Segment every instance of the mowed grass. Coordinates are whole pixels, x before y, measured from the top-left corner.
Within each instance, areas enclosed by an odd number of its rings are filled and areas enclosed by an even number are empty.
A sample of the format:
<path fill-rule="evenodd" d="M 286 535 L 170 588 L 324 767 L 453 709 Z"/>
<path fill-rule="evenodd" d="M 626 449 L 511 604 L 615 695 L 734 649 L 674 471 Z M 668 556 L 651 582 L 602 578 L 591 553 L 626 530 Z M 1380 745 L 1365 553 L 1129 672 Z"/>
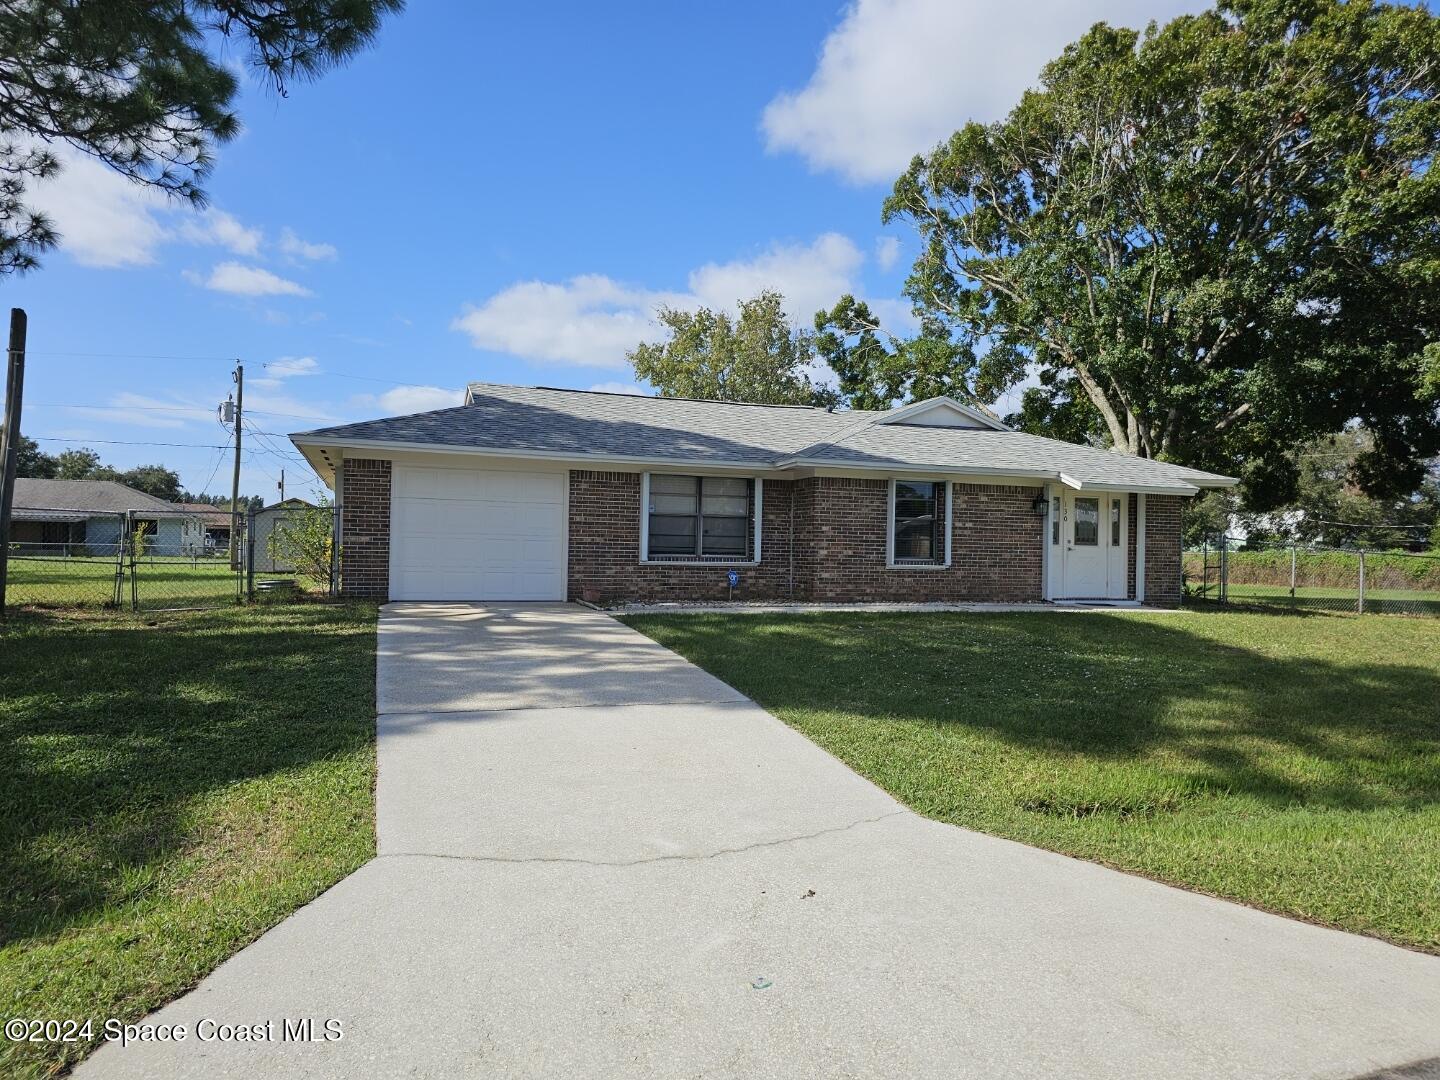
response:
<path fill-rule="evenodd" d="M 137 1019 L 195 983 L 224 959 L 373 856 L 375 608 L 290 605 L 154 615 L 20 615 L 0 628 L 0 1017 L 95 1019 Z M 13 1043 L 0 1038 L 0 1076 L 47 1076 L 83 1055 L 87 1046 Z"/>
<path fill-rule="evenodd" d="M 1300 608 L 1350 612 L 1357 611 L 1357 590 L 1334 587 L 1312 586 L 1299 586 L 1292 597 L 1288 586 L 1232 583 L 1228 587 L 1228 597 L 1232 603 L 1276 604 Z M 1405 614 L 1440 615 L 1440 593 L 1425 590 L 1392 588 L 1383 589 L 1367 588 L 1365 600 L 1368 611 Z"/>
<path fill-rule="evenodd" d="M 636 615 L 626 622 L 732 684 L 923 815 L 1296 916 L 1440 953 L 1440 620 L 1369 616 L 1194 611 L 976 614 Z"/>
<path fill-rule="evenodd" d="M 8 603 L 18 607 L 103 607 L 113 604 L 117 566 L 116 558 L 64 558 L 12 557 L 9 563 Z M 135 591 L 141 608 L 154 609 L 173 607 L 217 605 L 237 600 L 237 576 L 222 553 L 219 558 L 197 559 L 160 556 L 140 560 L 133 573 Z M 126 560 L 121 592 L 122 607 L 131 603 L 132 572 Z"/>

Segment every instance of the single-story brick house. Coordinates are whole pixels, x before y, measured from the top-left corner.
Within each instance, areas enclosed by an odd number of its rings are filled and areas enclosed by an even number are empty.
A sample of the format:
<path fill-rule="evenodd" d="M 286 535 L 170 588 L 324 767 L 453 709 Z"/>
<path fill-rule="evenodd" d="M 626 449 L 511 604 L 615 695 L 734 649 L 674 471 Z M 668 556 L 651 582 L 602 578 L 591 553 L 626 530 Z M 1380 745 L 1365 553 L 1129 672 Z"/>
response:
<path fill-rule="evenodd" d="M 183 510 L 183 504 L 173 504 L 112 480 L 73 480 L 16 478 L 10 541 L 28 553 L 66 556 L 115 554 L 128 529 L 143 529 L 152 555 L 192 555 L 204 552 L 204 529 L 200 518 Z"/>
<path fill-rule="evenodd" d="M 941 397 L 882 412 L 840 411 L 473 383 L 459 407 L 293 434 L 295 444 L 336 493 L 341 506 L 342 590 L 349 595 L 396 600 L 585 600 L 790 599 L 809 601 L 1043 601 L 1089 599 L 1171 605 L 1180 602 L 1180 519 L 1183 502 L 1203 488 L 1230 486 L 1232 478 L 1012 431 L 987 413 Z"/>

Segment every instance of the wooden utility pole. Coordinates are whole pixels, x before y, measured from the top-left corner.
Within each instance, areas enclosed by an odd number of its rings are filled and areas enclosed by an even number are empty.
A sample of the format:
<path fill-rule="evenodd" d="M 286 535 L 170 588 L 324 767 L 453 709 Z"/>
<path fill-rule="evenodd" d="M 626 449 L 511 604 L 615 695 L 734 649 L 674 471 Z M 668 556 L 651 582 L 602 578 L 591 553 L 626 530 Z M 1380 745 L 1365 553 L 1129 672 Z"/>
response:
<path fill-rule="evenodd" d="M 232 517 L 230 536 L 230 561 L 232 569 L 239 569 L 240 565 L 239 526 L 240 518 L 238 502 L 239 498 L 242 440 L 243 402 L 243 364 L 237 361 L 233 378 L 236 385 L 236 397 L 234 417 L 234 461 L 232 483 L 232 501 L 231 505 Z"/>
<path fill-rule="evenodd" d="M 27 317 L 24 309 L 12 308 L 10 321 L 4 427 L 0 439 L 0 617 L 5 614 L 8 578 L 8 562 L 14 487 L 18 463 L 21 412 L 27 327 Z"/>

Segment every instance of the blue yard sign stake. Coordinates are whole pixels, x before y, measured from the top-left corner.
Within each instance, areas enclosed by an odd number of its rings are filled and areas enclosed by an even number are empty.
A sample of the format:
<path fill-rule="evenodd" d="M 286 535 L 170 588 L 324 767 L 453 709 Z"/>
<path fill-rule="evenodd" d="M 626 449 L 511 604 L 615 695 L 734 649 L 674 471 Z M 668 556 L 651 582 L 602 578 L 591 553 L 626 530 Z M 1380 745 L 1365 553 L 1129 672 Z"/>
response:
<path fill-rule="evenodd" d="M 738 571 L 734 570 L 730 570 L 727 574 L 727 579 L 730 592 L 730 598 L 733 599 L 733 592 L 740 582 L 740 575 Z"/>

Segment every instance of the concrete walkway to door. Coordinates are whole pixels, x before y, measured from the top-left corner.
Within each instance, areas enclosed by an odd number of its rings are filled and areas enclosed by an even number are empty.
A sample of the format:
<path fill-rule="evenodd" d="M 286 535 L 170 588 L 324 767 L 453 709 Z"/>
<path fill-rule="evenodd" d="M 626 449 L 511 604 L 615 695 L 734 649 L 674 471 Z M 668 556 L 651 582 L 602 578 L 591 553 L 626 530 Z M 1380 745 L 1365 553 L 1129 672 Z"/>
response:
<path fill-rule="evenodd" d="M 342 1021 L 342 1042 L 106 1046 L 80 1072 L 99 1077 L 704 1077 L 1349 1078 L 1440 1056 L 1440 959 L 1277 917 L 917 817 L 733 690 L 599 612 L 562 605 L 388 605 L 380 621 L 378 858 L 229 961 L 155 1021 L 256 1023 L 301 1017 Z"/>

